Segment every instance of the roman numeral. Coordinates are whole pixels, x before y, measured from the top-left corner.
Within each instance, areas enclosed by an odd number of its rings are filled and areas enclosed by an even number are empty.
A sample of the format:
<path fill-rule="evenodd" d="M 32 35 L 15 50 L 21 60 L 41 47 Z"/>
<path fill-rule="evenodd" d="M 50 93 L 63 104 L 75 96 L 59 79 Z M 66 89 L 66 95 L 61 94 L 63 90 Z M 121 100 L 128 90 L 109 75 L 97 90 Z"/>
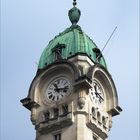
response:
<path fill-rule="evenodd" d="M 50 100 L 53 96 L 52 93 L 49 97 Z"/>
<path fill-rule="evenodd" d="M 55 100 L 55 96 L 53 96 L 52 100 L 54 101 Z"/>

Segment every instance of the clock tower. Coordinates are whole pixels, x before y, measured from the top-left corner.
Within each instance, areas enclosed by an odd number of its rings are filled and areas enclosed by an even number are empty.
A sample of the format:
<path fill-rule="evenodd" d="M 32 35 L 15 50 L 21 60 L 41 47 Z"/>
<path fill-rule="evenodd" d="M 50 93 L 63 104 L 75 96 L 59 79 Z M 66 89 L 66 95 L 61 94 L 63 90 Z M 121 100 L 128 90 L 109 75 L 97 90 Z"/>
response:
<path fill-rule="evenodd" d="M 31 119 L 32 123 L 35 127 L 36 133 L 36 140 L 107 140 L 108 134 L 112 126 L 112 117 L 119 114 L 122 110 L 118 104 L 118 98 L 116 88 L 112 78 L 107 68 L 107 65 L 103 56 L 100 50 L 94 42 L 87 36 L 79 25 L 77 25 L 81 14 L 80 10 L 76 6 L 76 0 L 74 0 L 72 9 L 70 9 L 68 14 L 72 25 L 68 28 L 51 40 L 48 45 L 44 50 L 40 58 L 37 72 L 30 86 L 29 93 L 27 97 L 21 100 L 23 106 L 27 108 L 31 113 Z"/>

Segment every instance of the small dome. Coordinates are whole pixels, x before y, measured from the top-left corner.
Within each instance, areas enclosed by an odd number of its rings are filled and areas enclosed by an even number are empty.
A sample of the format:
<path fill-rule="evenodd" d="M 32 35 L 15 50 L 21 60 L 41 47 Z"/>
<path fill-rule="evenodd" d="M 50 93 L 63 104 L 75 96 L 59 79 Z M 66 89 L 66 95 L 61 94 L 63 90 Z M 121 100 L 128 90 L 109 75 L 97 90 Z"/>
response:
<path fill-rule="evenodd" d="M 96 62 L 97 56 L 97 52 L 100 52 L 96 45 L 82 30 L 80 26 L 76 25 L 72 25 L 71 27 L 66 29 L 65 31 L 61 33 L 52 40 L 50 41 L 48 45 L 44 50 L 40 58 L 39 65 L 38 64 L 38 69 L 43 69 L 50 64 L 52 64 L 56 59 L 55 54 L 53 50 L 55 49 L 58 44 L 61 45 L 65 46 L 62 50 L 61 55 L 62 59 L 68 59 L 74 56 L 79 54 L 80 55 L 85 55 L 89 57 L 93 62 Z M 106 68 L 107 68 L 106 63 L 103 56 L 101 55 L 99 56 L 101 56 L 98 62 Z"/>

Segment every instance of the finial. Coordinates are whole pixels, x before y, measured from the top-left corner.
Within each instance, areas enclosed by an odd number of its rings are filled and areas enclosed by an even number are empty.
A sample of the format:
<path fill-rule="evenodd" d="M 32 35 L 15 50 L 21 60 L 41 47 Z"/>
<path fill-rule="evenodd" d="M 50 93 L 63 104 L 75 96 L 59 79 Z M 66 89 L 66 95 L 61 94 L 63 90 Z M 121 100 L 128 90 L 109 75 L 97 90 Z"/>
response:
<path fill-rule="evenodd" d="M 76 25 L 77 24 L 79 20 L 81 15 L 81 11 L 76 7 L 77 3 L 76 0 L 73 0 L 73 8 L 69 10 L 69 13 L 68 13 L 70 21 L 71 21 L 72 25 Z"/>
<path fill-rule="evenodd" d="M 73 0 L 73 6 L 76 6 L 77 4 L 76 0 Z"/>

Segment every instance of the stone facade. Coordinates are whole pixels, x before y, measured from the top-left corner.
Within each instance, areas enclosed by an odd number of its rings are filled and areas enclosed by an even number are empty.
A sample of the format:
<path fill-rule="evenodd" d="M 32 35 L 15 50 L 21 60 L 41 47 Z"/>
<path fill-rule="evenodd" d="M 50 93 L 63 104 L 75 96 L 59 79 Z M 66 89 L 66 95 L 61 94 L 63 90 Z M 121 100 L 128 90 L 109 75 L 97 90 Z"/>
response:
<path fill-rule="evenodd" d="M 60 60 L 50 65 L 45 69 L 43 71 L 39 71 L 31 84 L 29 92 L 28 97 L 22 100 L 23 105 L 31 111 L 31 120 L 36 130 L 36 140 L 88 140 L 106 140 L 108 136 L 108 132 L 109 132 L 112 126 L 112 116 L 118 115 L 121 109 L 118 105 L 118 99 L 116 89 L 113 81 L 110 74 L 104 67 L 97 63 L 93 63 L 87 56 L 78 55 L 66 60 Z M 49 101 L 45 96 L 47 88 L 51 82 L 51 81 L 60 77 L 66 77 L 69 81 L 71 85 L 71 93 L 58 101 Z M 97 81 L 100 85 L 102 89 L 103 93 L 103 103 L 96 103 L 96 96 L 92 96 L 92 94 L 95 94 L 93 90 L 94 86 L 94 81 Z"/>

